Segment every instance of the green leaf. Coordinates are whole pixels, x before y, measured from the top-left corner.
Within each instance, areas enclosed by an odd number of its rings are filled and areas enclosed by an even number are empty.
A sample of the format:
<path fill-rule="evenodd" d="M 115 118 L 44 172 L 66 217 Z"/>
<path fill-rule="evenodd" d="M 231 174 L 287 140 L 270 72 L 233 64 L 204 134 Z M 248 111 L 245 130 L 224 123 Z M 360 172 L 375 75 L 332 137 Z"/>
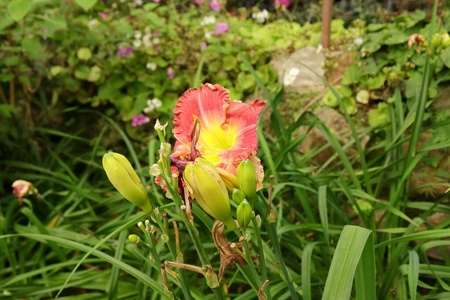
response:
<path fill-rule="evenodd" d="M 21 40 L 21 45 L 24 51 L 28 52 L 29 53 L 36 53 L 40 51 L 41 47 L 41 45 L 38 39 L 32 38 L 25 38 Z"/>
<path fill-rule="evenodd" d="M 355 64 L 353 64 L 345 69 L 342 80 L 342 84 L 347 85 L 357 83 L 359 82 L 358 70 L 358 66 Z"/>
<path fill-rule="evenodd" d="M 27 0 L 13 0 L 11 1 L 10 1 L 7 7 L 8 11 L 13 19 L 16 21 L 18 21 L 25 17 L 26 14 L 30 11 L 32 7 L 33 1 Z"/>
<path fill-rule="evenodd" d="M 417 287 L 419 275 L 419 257 L 417 252 L 415 251 L 409 251 L 409 265 L 408 278 L 408 282 L 410 294 L 410 299 L 412 300 L 416 300 L 417 292 Z"/>
<path fill-rule="evenodd" d="M 79 5 L 86 11 L 93 7 L 97 2 L 97 0 L 75 0 L 75 2 Z"/>
<path fill-rule="evenodd" d="M 442 51 L 441 58 L 441 59 L 444 64 L 447 68 L 450 68 L 450 47 L 447 47 L 443 53 Z"/>
<path fill-rule="evenodd" d="M 46 29 L 50 31 L 65 30 L 67 29 L 67 23 L 66 19 L 62 16 L 56 16 L 53 18 L 41 18 L 44 22 L 42 26 Z"/>
<path fill-rule="evenodd" d="M 357 299 L 376 299 L 375 294 L 375 261 L 373 240 L 372 231 L 361 227 L 346 225 L 343 230 L 335 251 L 326 282 L 322 300 L 346 300 L 350 298 L 354 277 L 356 280 Z M 358 269 L 356 278 L 355 273 Z"/>
<path fill-rule="evenodd" d="M 19 63 L 20 57 L 16 55 L 8 57 L 7 57 L 2 60 L 2 63 L 4 63 L 4 65 L 8 66 L 12 66 L 17 65 L 18 61 Z"/>

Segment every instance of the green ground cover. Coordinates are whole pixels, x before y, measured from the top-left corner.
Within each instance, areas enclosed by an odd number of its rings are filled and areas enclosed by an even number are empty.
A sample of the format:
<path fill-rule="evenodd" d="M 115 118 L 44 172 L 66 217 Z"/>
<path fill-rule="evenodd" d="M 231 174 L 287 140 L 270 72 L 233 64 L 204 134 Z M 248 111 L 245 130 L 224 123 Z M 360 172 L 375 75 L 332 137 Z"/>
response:
<path fill-rule="evenodd" d="M 350 129 L 346 135 L 338 135 L 310 110 L 286 121 L 284 82 L 269 63 L 275 53 L 289 54 L 306 46 L 317 47 L 320 43 L 320 23 L 297 23 L 282 5 L 273 8 L 263 24 L 250 15 L 259 9 L 212 10 L 207 1 L 198 5 L 192 1 L 163 3 L 131 1 L 12 1 L 0 1 L 0 139 L 0 296 L 5 299 L 68 299 L 303 299 L 448 299 L 450 295 L 450 227 L 448 193 L 449 183 L 450 113 L 445 99 L 450 78 L 450 51 L 448 10 L 417 11 L 370 23 L 334 21 L 332 28 L 332 49 L 351 51 L 356 57 L 343 73 L 342 82 L 333 87 L 323 78 L 330 90 L 314 107 L 332 107 L 343 115 Z M 206 267 L 199 273 L 161 264 L 180 261 L 200 268 L 210 264 L 218 275 L 221 259 L 212 237 L 214 219 L 193 203 L 193 225 L 182 213 L 179 196 L 168 199 L 148 171 L 158 161 L 162 134 L 153 129 L 156 119 L 169 123 L 164 139 L 174 144 L 172 114 L 177 99 L 190 87 L 199 87 L 202 82 L 218 83 L 231 91 L 232 99 L 255 99 L 257 94 L 266 103 L 257 128 L 259 154 L 266 176 L 252 206 L 256 216 L 238 236 L 243 236 L 244 258 L 249 265 L 229 268 L 218 286 Z M 111 150 L 127 156 L 147 190 L 151 205 L 159 210 L 146 213 L 124 199 L 111 185 L 102 166 L 102 155 Z M 30 181 L 38 191 L 24 196 L 22 204 L 11 192 L 11 184 L 18 179 Z M 312 130 L 318 130 L 326 140 L 305 153 L 298 149 Z M 227 23 L 228 31 L 216 34 L 218 23 Z M 237 235 L 226 231 L 227 240 L 239 242 Z M 138 235 L 140 243 L 129 242 L 129 235 Z M 137 127 L 135 115 L 141 115 L 144 124 Z M 413 39 L 411 50 L 407 44 L 413 34 L 421 34 Z M 320 153 L 328 153 L 325 161 L 317 160 Z M 236 205 L 232 204 L 233 217 L 238 219 Z"/>

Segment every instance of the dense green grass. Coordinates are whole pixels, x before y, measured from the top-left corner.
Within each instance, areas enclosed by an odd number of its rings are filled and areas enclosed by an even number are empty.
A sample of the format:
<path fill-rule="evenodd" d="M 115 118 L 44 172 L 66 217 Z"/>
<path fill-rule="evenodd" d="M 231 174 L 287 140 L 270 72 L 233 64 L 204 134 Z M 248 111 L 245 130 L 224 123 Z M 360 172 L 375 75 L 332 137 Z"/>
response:
<path fill-rule="evenodd" d="M 114 120 L 93 111 L 82 111 L 87 115 L 94 115 L 105 123 L 95 139 L 86 138 L 83 130 L 66 133 L 47 126 L 38 127 L 27 137 L 30 145 L 19 144 L 19 138 L 5 141 L 5 149 L 9 149 L 8 160 L 0 160 L 1 180 L 5 184 L 0 201 L 0 293 L 4 299 L 39 299 L 55 297 L 77 299 L 219 299 L 227 297 L 240 300 L 255 299 L 265 281 L 269 280 L 265 293 L 267 299 L 437 299 L 448 299 L 450 295 L 450 256 L 446 247 L 450 246 L 450 220 L 433 227 L 426 218 L 436 212 L 450 213 L 447 195 L 439 195 L 433 198 L 413 197 L 411 186 L 412 172 L 420 168 L 421 162 L 430 156 L 430 151 L 450 147 L 450 137 L 418 148 L 420 133 L 450 126 L 450 119 L 430 123 L 432 111 L 427 110 L 427 92 L 433 62 L 427 61 L 420 89 L 414 103 L 405 103 L 397 90 L 393 102 L 389 104 L 390 122 L 376 127 L 358 128 L 347 113 L 340 97 L 336 94 L 351 130 L 352 139 L 344 144 L 344 137 L 337 137 L 312 113 L 308 112 L 289 122 L 282 119 L 278 107 L 284 92 L 269 93 L 245 57 L 241 56 L 267 98 L 271 122 L 261 122 L 258 131 L 261 158 L 266 172 L 265 186 L 258 196 L 255 207 L 261 223 L 255 218 L 249 228 L 252 238 L 249 242 L 247 255 L 260 255 L 255 263 L 227 271 L 219 289 L 210 290 L 202 274 L 174 269 L 179 279 L 160 271 L 163 261 L 178 261 L 182 255 L 185 263 L 199 266 L 211 264 L 217 272 L 219 264 L 219 254 L 213 243 L 211 231 L 214 221 L 195 204 L 193 208 L 198 236 L 180 212 L 177 200 L 167 200 L 148 174 L 149 166 L 155 162 L 160 143 L 153 139 L 142 149 L 142 142 L 131 141 Z M 152 205 L 169 216 L 143 214 L 113 189 L 99 164 L 112 135 L 121 139 L 112 150 L 122 153 L 128 157 L 149 189 Z M 18 178 L 33 181 L 40 195 L 27 197 L 22 207 L 8 189 L 11 182 Z M 305 153 L 298 151 L 308 132 L 315 127 L 320 130 L 328 142 Z M 147 219 L 158 229 L 153 233 L 143 232 L 136 224 Z M 315 161 L 316 155 L 331 148 L 334 154 L 322 165 Z M 426 254 L 429 248 L 438 248 L 442 259 L 432 258 Z M 127 238 L 130 233 L 141 236 L 140 244 L 130 243 Z M 180 242 L 177 246 L 173 220 L 179 228 Z M 372 137 L 366 147 L 362 147 L 361 138 L 366 135 Z M 201 79 L 201 65 L 192 85 L 197 86 Z M 351 146 L 357 150 L 355 156 L 347 156 L 346 151 Z M 307 128 L 306 133 L 298 134 L 301 125 Z M 229 232 L 228 239 L 237 241 L 236 236 Z M 274 177 L 270 188 L 270 176 Z"/>

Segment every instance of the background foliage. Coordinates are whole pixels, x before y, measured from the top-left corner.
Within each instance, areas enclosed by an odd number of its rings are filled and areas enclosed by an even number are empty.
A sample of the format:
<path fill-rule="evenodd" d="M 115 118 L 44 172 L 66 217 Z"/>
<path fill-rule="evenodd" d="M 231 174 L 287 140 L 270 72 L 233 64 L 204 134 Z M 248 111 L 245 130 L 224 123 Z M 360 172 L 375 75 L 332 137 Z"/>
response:
<path fill-rule="evenodd" d="M 308 15 L 270 7 L 270 19 L 261 25 L 249 16 L 258 8 L 212 11 L 206 2 L 199 6 L 189 0 L 177 5 L 146 1 L 142 6 L 133 1 L 13 1 L 0 1 L 0 119 L 1 156 L 0 189 L 0 289 L 4 297 L 37 299 L 53 297 L 62 289 L 60 298 L 101 299 L 159 299 L 165 292 L 158 282 L 162 280 L 158 266 L 153 266 L 145 246 L 127 243 L 128 233 L 143 234 L 135 224 L 147 218 L 113 191 L 100 165 L 100 157 L 111 148 L 128 156 L 147 185 L 153 201 L 169 214 L 169 220 L 180 220 L 147 173 L 158 150 L 151 123 L 134 128 L 130 120 L 146 108 L 148 99 L 159 98 L 163 104 L 146 115 L 152 120 L 170 121 L 175 101 L 186 89 L 202 82 L 217 82 L 230 89 L 233 98 L 246 99 L 262 93 L 269 103 L 263 129 L 259 128 L 260 154 L 267 174 L 274 175 L 273 198 L 276 223 L 267 222 L 267 177 L 257 212 L 262 215 L 261 244 L 254 238 L 251 242 L 256 252 L 263 249 L 267 264 L 266 275 L 258 264 L 258 275 L 269 278 L 268 294 L 273 298 L 292 299 L 288 282 L 302 299 L 334 299 L 335 291 L 361 299 L 375 293 L 378 299 L 445 299 L 449 297 L 450 259 L 448 251 L 450 231 L 448 218 L 437 224 L 429 217 L 449 213 L 448 196 L 434 187 L 448 188 L 449 110 L 434 108 L 432 104 L 448 90 L 450 46 L 431 44 L 433 35 L 449 32 L 448 11 L 444 10 L 434 22 L 429 11 L 402 14 L 396 17 L 385 13 L 379 18 L 356 9 L 349 14 L 362 19 L 335 20 L 332 27 L 332 48 L 355 51 L 355 62 L 344 71 L 342 83 L 317 102 L 317 106 L 331 105 L 343 113 L 350 129 L 347 136 L 339 136 L 309 111 L 294 120 L 283 120 L 281 106 L 285 98 L 282 82 L 269 63 L 273 53 L 288 54 L 305 46 L 317 47 L 320 42 L 320 23 L 312 23 L 320 12 L 312 5 Z M 228 270 L 222 286 L 233 299 L 253 299 L 257 296 L 250 280 L 237 270 Z M 212 220 L 197 211 L 196 223 L 209 258 L 217 270 L 219 257 L 210 237 Z M 40 193 L 26 198 L 22 207 L 10 192 L 10 184 L 18 178 L 32 181 Z M 188 275 L 188 283 L 194 299 L 214 299 L 202 276 Z M 327 141 L 303 154 L 298 148 L 313 129 L 318 128 Z M 412 33 L 422 33 L 433 48 L 430 56 L 423 46 L 420 54 L 406 47 Z M 185 227 L 181 226 L 182 253 L 188 263 L 199 264 Z M 167 245 L 158 230 L 154 238 L 161 260 L 172 259 Z M 214 35 L 215 24 L 200 25 L 209 16 L 229 25 L 228 33 Z M 376 273 L 375 278 L 353 284 L 353 276 L 358 274 Z M 369 103 L 356 102 L 360 90 L 369 92 Z M 413 175 L 431 179 L 412 188 Z M 118 55 L 119 47 L 133 47 L 131 55 Z M 170 281 L 174 295 L 182 295 L 177 281 Z M 318 154 L 330 152 L 325 162 L 317 161 Z M 143 37 L 150 33 L 151 46 L 145 47 Z M 82 265 L 68 279 L 76 264 Z M 371 136 L 364 148 L 363 136 Z M 251 226 L 252 235 L 256 236 L 257 226 Z M 362 44 L 354 43 L 355 38 L 362 38 Z M 353 107 L 359 110 L 351 117 Z M 346 149 L 357 149 L 349 155 Z M 86 252 L 93 254 L 82 259 Z"/>

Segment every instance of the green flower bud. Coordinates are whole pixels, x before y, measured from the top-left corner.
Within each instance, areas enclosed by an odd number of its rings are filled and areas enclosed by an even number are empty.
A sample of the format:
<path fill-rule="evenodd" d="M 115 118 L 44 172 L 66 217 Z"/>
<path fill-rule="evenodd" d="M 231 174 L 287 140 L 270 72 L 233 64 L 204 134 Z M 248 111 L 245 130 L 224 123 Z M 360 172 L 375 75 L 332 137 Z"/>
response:
<path fill-rule="evenodd" d="M 138 236 L 135 234 L 131 234 L 128 236 L 128 240 L 132 243 L 138 244 L 140 240 L 139 236 Z"/>
<path fill-rule="evenodd" d="M 238 205 L 243 201 L 245 200 L 245 194 L 240 190 L 236 188 L 234 188 L 232 192 L 232 198 L 233 202 L 234 202 Z"/>
<path fill-rule="evenodd" d="M 448 48 L 446 47 L 450 46 L 450 37 L 448 33 L 446 33 L 442 35 L 442 39 L 441 44 L 443 48 Z"/>
<path fill-rule="evenodd" d="M 368 216 L 373 212 L 373 208 L 371 204 L 371 203 L 368 202 L 364 200 L 357 200 L 356 202 L 358 206 L 361 211 L 361 213 L 367 216 Z M 353 208 L 356 211 L 358 211 L 356 205 L 354 205 Z"/>
<path fill-rule="evenodd" d="M 103 167 L 110 181 L 113 185 L 123 196 L 125 198 L 132 203 L 138 206 L 143 210 L 148 213 L 152 211 L 152 207 L 149 202 L 147 190 L 145 188 L 128 160 L 123 155 L 113 152 L 109 152 L 103 156 Z"/>
<path fill-rule="evenodd" d="M 257 178 L 256 171 L 254 165 L 251 161 L 247 159 L 247 160 L 241 162 L 238 167 L 236 173 L 239 185 L 239 189 L 245 194 L 247 200 L 251 203 L 253 203 L 256 197 L 257 183 Z"/>
<path fill-rule="evenodd" d="M 432 39 L 431 43 L 434 48 L 438 48 L 441 44 L 442 40 L 442 36 L 440 34 L 436 33 L 435 33 L 432 38 Z"/>
<path fill-rule="evenodd" d="M 253 212 L 252 207 L 248 201 L 247 200 L 243 200 L 240 204 L 237 209 L 237 219 L 240 226 L 241 227 L 245 229 L 249 224 L 253 216 Z"/>
<path fill-rule="evenodd" d="M 192 194 L 204 211 L 214 218 L 222 222 L 231 230 L 235 229 L 236 225 L 231 215 L 229 199 L 227 190 L 225 184 L 219 174 L 214 165 L 205 159 L 201 158 L 197 158 L 195 163 L 188 163 L 184 172 L 184 179 L 187 186 Z"/>

